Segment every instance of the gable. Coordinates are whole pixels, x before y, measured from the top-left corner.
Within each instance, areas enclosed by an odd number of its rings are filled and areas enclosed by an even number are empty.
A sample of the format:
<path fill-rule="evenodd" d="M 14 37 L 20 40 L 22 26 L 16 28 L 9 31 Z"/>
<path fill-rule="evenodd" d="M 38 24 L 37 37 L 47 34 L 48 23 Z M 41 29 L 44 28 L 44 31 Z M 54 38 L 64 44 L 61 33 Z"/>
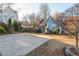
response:
<path fill-rule="evenodd" d="M 52 24 L 58 26 L 59 26 L 57 22 L 50 16 L 48 16 L 45 21 L 44 21 L 38 26 L 46 26 L 46 25 L 51 23 Z"/>
<path fill-rule="evenodd" d="M 45 24 L 48 29 L 51 30 L 58 27 L 57 24 L 53 19 L 54 18 L 50 18 L 50 17 L 46 20 Z"/>
<path fill-rule="evenodd" d="M 15 11 L 9 6 L 5 8 L 4 11 Z"/>
<path fill-rule="evenodd" d="M 54 19 L 49 17 L 47 21 L 44 23 L 49 24 L 51 23 L 53 25 L 57 25 L 57 23 L 53 20 Z"/>

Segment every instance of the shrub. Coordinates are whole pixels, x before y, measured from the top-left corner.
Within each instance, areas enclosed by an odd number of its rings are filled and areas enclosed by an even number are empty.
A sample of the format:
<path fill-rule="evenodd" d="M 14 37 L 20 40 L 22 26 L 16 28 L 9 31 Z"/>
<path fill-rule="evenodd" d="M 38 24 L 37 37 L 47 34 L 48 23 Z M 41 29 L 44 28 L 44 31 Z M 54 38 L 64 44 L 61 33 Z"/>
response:
<path fill-rule="evenodd" d="M 14 30 L 17 31 L 18 31 L 18 25 L 17 21 L 14 20 L 13 27 L 14 25 Z"/>
<path fill-rule="evenodd" d="M 39 29 L 34 30 L 39 33 L 42 33 L 42 29 L 39 28 Z"/>
<path fill-rule="evenodd" d="M 4 28 L 6 32 L 8 32 L 8 28 L 9 29 L 7 24 L 3 23 L 0 23 L 0 26 Z"/>
<path fill-rule="evenodd" d="M 5 31 L 4 27 L 0 26 L 0 33 L 5 33 Z"/>
<path fill-rule="evenodd" d="M 52 31 L 53 34 L 59 34 L 59 29 L 55 29 L 57 30 Z"/>
<path fill-rule="evenodd" d="M 39 27 L 39 28 L 34 31 L 40 33 L 44 32 L 44 28 L 43 27 Z"/>
<path fill-rule="evenodd" d="M 14 20 L 13 27 L 14 25 L 14 31 L 20 31 L 21 29 L 21 24 Z"/>

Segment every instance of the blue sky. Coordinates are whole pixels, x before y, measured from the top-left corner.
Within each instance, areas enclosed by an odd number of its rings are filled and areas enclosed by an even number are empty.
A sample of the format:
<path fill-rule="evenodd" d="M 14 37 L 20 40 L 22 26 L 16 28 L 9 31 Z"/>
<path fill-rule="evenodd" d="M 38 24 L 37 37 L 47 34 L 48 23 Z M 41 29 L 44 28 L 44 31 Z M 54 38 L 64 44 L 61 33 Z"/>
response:
<path fill-rule="evenodd" d="M 15 4 L 13 5 L 13 9 L 14 9 L 18 11 L 19 18 L 20 20 L 23 16 L 24 15 L 33 13 L 38 14 L 39 10 L 40 12 L 39 6 L 40 8 L 40 3 L 17 3 L 19 4 Z M 48 3 L 49 8 L 51 12 L 50 13 L 52 14 L 57 11 L 62 12 L 66 9 L 72 6 L 74 4 L 72 3 Z"/>
<path fill-rule="evenodd" d="M 52 4 L 48 4 L 52 13 L 54 13 L 56 11 L 62 12 L 73 5 L 74 4 L 68 3 L 54 3 Z"/>

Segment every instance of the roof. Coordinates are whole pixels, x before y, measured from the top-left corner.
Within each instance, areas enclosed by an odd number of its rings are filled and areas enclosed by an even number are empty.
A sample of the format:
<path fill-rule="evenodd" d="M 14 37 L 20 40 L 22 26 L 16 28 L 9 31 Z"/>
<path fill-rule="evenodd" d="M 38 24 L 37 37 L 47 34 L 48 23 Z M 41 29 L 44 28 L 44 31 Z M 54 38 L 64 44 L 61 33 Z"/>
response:
<path fill-rule="evenodd" d="M 10 6 L 8 6 L 3 10 L 10 10 L 15 12 L 17 11 L 13 10 Z"/>
<path fill-rule="evenodd" d="M 31 25 L 26 25 L 22 24 L 21 26 L 24 28 L 33 28 L 33 26 Z"/>
<path fill-rule="evenodd" d="M 52 20 L 58 25 L 56 21 L 50 16 L 49 15 L 46 19 L 46 20 L 43 21 L 40 25 L 40 26 L 44 26 L 47 20 L 49 20 L 50 17 L 51 19 Z"/>
<path fill-rule="evenodd" d="M 18 11 L 13 10 L 10 5 L 6 6 L 5 4 L 5 7 L 3 3 L 2 5 L 1 3 L 0 8 L 1 11 L 6 10 L 10 10 L 15 12 L 16 13 Z"/>
<path fill-rule="evenodd" d="M 3 6 L 2 8 L 3 4 L 0 4 L 0 10 L 3 10 Z"/>
<path fill-rule="evenodd" d="M 21 26 L 24 28 L 33 28 L 33 26 L 26 21 L 22 22 L 20 22 Z"/>

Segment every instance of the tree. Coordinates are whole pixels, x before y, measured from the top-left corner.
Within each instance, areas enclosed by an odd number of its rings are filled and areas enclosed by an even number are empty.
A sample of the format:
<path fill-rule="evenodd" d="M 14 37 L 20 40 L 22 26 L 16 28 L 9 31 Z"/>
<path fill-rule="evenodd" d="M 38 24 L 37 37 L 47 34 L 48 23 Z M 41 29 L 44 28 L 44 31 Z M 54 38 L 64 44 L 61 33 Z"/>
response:
<path fill-rule="evenodd" d="M 22 17 L 23 21 L 28 21 L 28 19 L 29 15 L 27 14 L 28 15 L 23 15 L 23 19 Z"/>
<path fill-rule="evenodd" d="M 14 21 L 13 25 L 14 27 L 14 31 L 21 31 L 22 27 L 21 29 L 21 24 L 15 20 Z"/>
<path fill-rule="evenodd" d="M 36 23 L 38 27 L 39 25 L 41 20 L 40 15 L 37 15 L 36 18 Z"/>
<path fill-rule="evenodd" d="M 34 13 L 30 14 L 29 17 L 30 21 L 36 21 L 36 18 Z"/>
<path fill-rule="evenodd" d="M 35 30 L 36 26 L 36 24 L 34 20 L 32 20 L 31 23 L 32 27 L 33 25 L 33 30 Z"/>
<path fill-rule="evenodd" d="M 43 21 L 46 19 L 49 14 L 49 8 L 48 4 L 44 3 L 45 4 L 41 4 L 40 7 L 40 15 Z"/>
<path fill-rule="evenodd" d="M 30 21 L 30 23 L 33 27 L 33 30 L 35 30 L 36 26 L 36 19 L 35 14 L 31 14 L 29 17 Z"/>
<path fill-rule="evenodd" d="M 59 20 L 60 17 L 64 15 L 63 14 L 57 11 L 56 11 L 53 16 L 53 17 L 55 20 Z"/>
<path fill-rule="evenodd" d="M 13 29 L 13 26 L 11 18 L 10 17 L 8 21 L 9 33 L 12 33 Z"/>
<path fill-rule="evenodd" d="M 37 15 L 36 17 L 36 21 L 40 21 L 41 20 L 40 15 Z"/>
<path fill-rule="evenodd" d="M 67 12 L 65 13 L 55 13 L 53 18 L 54 18 L 57 23 L 66 31 L 70 34 L 74 36 L 76 40 L 76 47 L 78 50 L 78 43 L 79 37 L 78 39 L 79 29 L 79 21 L 78 16 L 73 16 L 71 11 L 70 14 L 71 12 L 71 16 L 67 15 L 69 13 Z"/>
<path fill-rule="evenodd" d="M 19 29 L 17 21 L 14 20 L 14 24 L 13 24 L 15 32 L 16 31 L 20 30 L 18 29 L 18 27 Z"/>

